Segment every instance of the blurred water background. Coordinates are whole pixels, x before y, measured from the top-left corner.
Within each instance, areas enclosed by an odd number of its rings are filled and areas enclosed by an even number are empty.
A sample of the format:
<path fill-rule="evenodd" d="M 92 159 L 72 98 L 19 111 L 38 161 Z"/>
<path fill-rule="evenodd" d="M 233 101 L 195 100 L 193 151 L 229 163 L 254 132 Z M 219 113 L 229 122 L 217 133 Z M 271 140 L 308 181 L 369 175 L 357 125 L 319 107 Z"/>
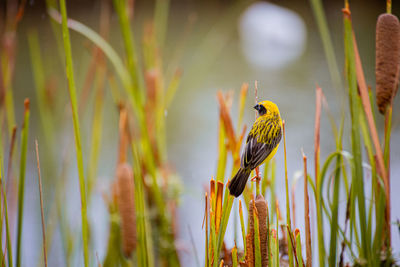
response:
<path fill-rule="evenodd" d="M 166 60 L 164 64 L 178 65 L 183 72 L 182 83 L 170 109 L 166 111 L 168 155 L 171 165 L 179 174 L 183 182 L 181 203 L 179 209 L 179 238 L 180 257 L 185 266 L 196 266 L 190 232 L 201 263 L 204 255 L 204 233 L 201 227 L 204 209 L 204 191 L 210 179 L 216 174 L 218 110 L 216 95 L 217 90 L 233 90 L 237 102 L 241 84 L 246 81 L 250 86 L 244 121 L 250 127 L 254 119 L 254 80 L 258 81 L 259 99 L 268 99 L 278 104 L 282 116 L 286 123 L 289 181 L 293 180 L 296 172 L 302 169 L 301 148 L 309 158 L 309 171 L 313 170 L 313 145 L 316 83 L 322 88 L 332 112 L 336 118 L 336 123 L 340 123 L 342 97 L 346 94 L 346 87 L 336 91 L 332 84 L 321 41 L 308 1 L 296 1 L 292 0 L 271 4 L 236 1 L 172 1 L 165 51 Z M 56 44 L 43 3 L 33 0 L 29 0 L 18 31 L 18 42 L 16 68 L 13 87 L 17 112 L 16 117 L 21 124 L 23 98 L 28 97 L 35 99 L 32 72 L 27 42 L 27 32 L 32 28 L 38 30 L 44 63 L 48 75 L 56 77 L 64 75 L 64 65 L 57 52 Z M 106 90 L 105 117 L 98 175 L 99 179 L 89 208 L 94 248 L 101 260 L 105 255 L 108 234 L 108 214 L 102 193 L 107 192 L 115 172 L 118 138 L 118 111 L 112 103 L 110 91 Z M 73 226 L 79 241 L 80 217 L 80 202 L 73 144 L 73 129 L 67 108 L 69 98 L 65 87 L 55 89 L 58 101 L 53 104 L 58 107 L 60 120 L 57 153 L 53 159 L 59 168 L 54 177 L 46 177 L 55 181 L 61 177 L 63 163 L 67 161 L 65 180 L 67 208 L 65 215 Z M 360 1 L 351 1 L 353 21 L 367 82 L 374 89 L 375 25 L 377 16 L 385 10 L 384 1 Z M 41 251 L 41 240 L 39 203 L 37 191 L 33 141 L 28 148 L 27 191 L 25 197 L 25 211 L 23 255 L 23 267 L 38 262 Z M 400 219 L 400 209 L 396 208 L 400 186 L 400 100 L 397 95 L 394 106 L 391 161 L 392 221 Z M 324 1 L 328 21 L 341 74 L 343 66 L 342 1 Z M 89 41 L 76 33 L 72 33 L 72 47 L 78 88 L 83 82 L 91 54 Z M 95 1 L 68 1 L 68 15 L 98 30 L 99 3 Z M 153 2 L 137 1 L 135 8 L 134 29 L 139 44 L 144 25 L 152 15 Z M 321 124 L 321 160 L 336 149 L 327 115 L 323 112 Z M 276 155 L 278 184 L 277 191 L 281 203 L 285 203 L 283 149 L 281 145 Z M 49 266 L 64 266 L 59 230 L 49 250 Z M 35 101 L 32 101 L 31 130 L 30 136 L 38 139 L 40 144 L 44 142 Z M 90 124 L 91 115 L 89 111 L 80 118 L 83 132 L 84 158 L 89 154 Z M 122 55 L 123 47 L 116 17 L 114 13 L 111 20 L 110 42 Z M 300 186 L 296 198 L 296 226 L 303 231 L 303 195 Z M 392 232 L 393 246 L 398 258 L 400 247 L 400 233 L 393 224 Z M 193 24 L 188 31 L 186 45 L 177 51 L 177 46 L 190 20 Z M 44 186 L 44 193 L 50 199 L 55 193 L 55 187 L 50 184 Z M 342 195 L 340 202 L 341 213 L 339 219 L 343 224 L 345 200 Z M 72 261 L 72 266 L 80 266 L 82 254 Z M 175 57 L 176 53 L 181 53 L 181 59 L 178 63 L 167 60 Z M 378 126 L 382 137 L 383 117 L 379 115 Z M 349 136 L 345 135 L 345 149 L 350 150 Z M 349 116 L 346 108 L 346 134 L 349 129 Z M 236 115 L 238 106 L 235 101 L 231 112 Z M 46 214 L 54 203 L 45 203 Z M 396 2 L 392 13 L 399 14 Z M 43 158 L 42 169 L 46 168 L 47 161 Z M 227 231 L 234 231 L 231 222 Z M 234 242 L 228 238 L 228 248 Z"/>

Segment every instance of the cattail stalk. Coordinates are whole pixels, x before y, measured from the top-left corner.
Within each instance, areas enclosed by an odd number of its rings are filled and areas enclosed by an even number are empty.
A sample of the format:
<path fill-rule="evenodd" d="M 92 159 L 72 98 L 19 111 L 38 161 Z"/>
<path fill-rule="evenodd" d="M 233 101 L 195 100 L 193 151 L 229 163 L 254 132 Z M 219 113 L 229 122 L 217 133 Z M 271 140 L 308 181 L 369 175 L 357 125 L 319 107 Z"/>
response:
<path fill-rule="evenodd" d="M 283 128 L 283 132 L 284 150 L 284 157 L 285 175 L 285 179 L 286 199 L 286 220 L 287 226 L 288 236 L 291 235 L 291 222 L 290 207 L 289 190 L 288 175 L 287 166 L 286 145 L 285 125 L 285 121 L 283 120 L 282 124 Z M 292 246 L 288 245 L 289 264 L 292 265 L 294 264 L 293 257 L 293 250 L 295 250 L 294 246 Z"/>
<path fill-rule="evenodd" d="M 36 155 L 37 163 L 38 179 L 39 191 L 40 201 L 41 213 L 42 229 L 43 247 L 44 261 L 45 267 L 47 267 L 47 259 L 46 246 L 45 227 L 44 214 L 43 207 L 42 188 L 42 182 L 41 178 L 40 165 L 38 147 L 38 143 L 36 139 L 35 141 Z"/>
<path fill-rule="evenodd" d="M 205 221 L 205 230 L 206 228 L 205 234 L 206 232 L 205 241 L 205 245 L 206 251 L 205 255 L 206 259 L 205 258 L 206 266 L 209 266 L 209 254 L 210 256 L 209 241 L 208 239 L 209 235 L 208 217 L 208 195 L 206 191 L 205 196 L 205 213 L 204 217 L 203 226 Z"/>
<path fill-rule="evenodd" d="M 303 152 L 304 172 L 304 194 L 305 214 L 304 214 L 306 237 L 306 267 L 311 267 L 312 265 L 312 258 L 311 237 L 310 225 L 309 206 L 309 198 L 307 182 L 307 157 L 306 157 Z"/>
<path fill-rule="evenodd" d="M 315 162 L 314 166 L 315 182 L 316 188 L 319 188 L 320 184 L 319 172 L 320 156 L 320 128 L 321 108 L 322 94 L 322 90 L 317 84 L 316 91 L 316 112 L 315 117 L 314 140 L 314 156 Z M 322 223 L 323 219 L 321 199 L 321 195 L 319 190 L 316 190 L 316 208 L 317 212 L 318 244 L 319 260 L 320 264 L 323 264 L 325 259 L 325 248 L 323 238 L 323 225 Z"/>
<path fill-rule="evenodd" d="M 239 212 L 241 227 L 242 235 L 243 239 L 244 251 L 245 256 L 247 252 L 246 240 L 245 229 L 243 214 L 243 211 L 242 207 L 241 200 L 239 200 Z"/>

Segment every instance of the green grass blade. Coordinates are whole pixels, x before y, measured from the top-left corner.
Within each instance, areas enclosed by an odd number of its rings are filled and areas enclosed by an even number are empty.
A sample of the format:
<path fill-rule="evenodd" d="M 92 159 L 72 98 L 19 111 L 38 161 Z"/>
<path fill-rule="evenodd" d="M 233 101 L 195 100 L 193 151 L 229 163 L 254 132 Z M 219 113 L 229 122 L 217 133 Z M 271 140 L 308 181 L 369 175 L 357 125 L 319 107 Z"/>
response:
<path fill-rule="evenodd" d="M 18 202 L 18 211 L 17 232 L 16 265 L 17 267 L 21 266 L 21 259 L 22 233 L 23 217 L 24 201 L 25 181 L 26 161 L 27 147 L 29 127 L 29 120 L 30 114 L 29 105 L 29 101 L 27 98 L 24 103 L 25 106 L 23 126 L 21 134 L 21 141 L 20 168 L 19 179 Z"/>
<path fill-rule="evenodd" d="M 280 261 L 279 254 L 279 221 L 278 210 L 276 207 L 276 215 L 277 213 L 276 220 L 276 232 L 275 253 L 275 260 L 276 266 L 280 267 L 279 266 Z"/>
<path fill-rule="evenodd" d="M 341 162 L 341 158 L 342 157 L 338 156 L 336 161 L 336 165 L 334 179 L 333 184 L 334 182 L 333 195 L 333 202 L 331 207 L 332 211 L 332 216 L 330 234 L 330 245 L 328 261 L 329 265 L 333 267 L 336 266 L 337 254 L 337 233 L 339 225 L 338 220 L 339 205 L 340 185 L 340 173 L 341 169 L 340 166 Z"/>
<path fill-rule="evenodd" d="M 371 139 L 366 120 L 365 114 L 362 111 L 360 114 L 360 126 L 369 161 L 371 168 L 371 177 L 372 175 L 371 184 L 371 194 L 370 199 L 375 201 L 370 202 L 367 227 L 367 235 L 372 237 L 372 220 L 373 206 L 375 206 L 375 215 L 380 212 L 377 210 L 381 207 L 378 206 L 378 191 L 379 191 L 377 171 L 373 147 Z M 377 226 L 382 220 L 384 223 L 384 216 L 375 216 L 375 221 Z M 376 262 L 374 263 L 378 264 L 378 258 L 376 254 L 373 258 Z M 375 249 L 371 251 L 376 251 Z"/>
<path fill-rule="evenodd" d="M 103 75 L 102 77 L 103 71 L 101 74 L 97 75 L 97 79 L 99 87 L 96 95 L 95 102 L 94 113 L 92 123 L 92 127 L 90 153 L 87 174 L 87 195 L 90 196 L 92 192 L 97 176 L 98 159 L 99 159 L 101 144 L 102 136 L 103 114 L 103 106 L 104 98 L 103 93 L 104 95 L 103 89 L 101 84 L 105 82 Z"/>
<path fill-rule="evenodd" d="M 11 86 L 10 84 L 9 87 L 9 88 L 5 90 L 4 101 L 5 102 L 4 104 L 6 112 L 7 123 L 8 127 L 9 135 L 11 135 L 13 127 L 16 125 L 15 119 L 13 93 Z"/>
<path fill-rule="evenodd" d="M 60 7 L 62 18 L 62 30 L 63 34 L 64 50 L 66 58 L 66 71 L 68 82 L 68 87 L 70 96 L 75 140 L 76 152 L 77 164 L 78 170 L 80 191 L 81 203 L 81 212 L 82 234 L 83 245 L 84 267 L 89 267 L 88 234 L 87 207 L 86 198 L 85 182 L 82 150 L 80 129 L 77 102 L 76 90 L 74 77 L 72 57 L 71 46 L 68 27 L 67 22 L 67 13 L 65 0 L 60 0 Z"/>
<path fill-rule="evenodd" d="M 217 241 L 215 225 L 215 217 L 214 212 L 210 210 L 210 231 L 211 239 L 210 239 L 212 244 L 211 247 L 212 248 L 210 252 L 211 252 L 210 258 L 212 263 L 213 263 L 213 266 L 217 267 L 218 265 L 218 258 Z"/>
<path fill-rule="evenodd" d="M 392 121 L 392 106 L 389 106 L 387 109 L 385 116 L 385 129 L 384 148 L 384 161 L 387 169 L 389 169 L 390 155 L 390 141 L 391 137 Z"/>
<path fill-rule="evenodd" d="M 242 235 L 243 241 L 244 251 L 244 255 L 242 256 L 245 256 L 247 251 L 246 242 L 245 225 L 244 223 L 243 212 L 241 201 L 240 199 L 239 201 L 239 212 L 241 228 Z"/>
<path fill-rule="evenodd" d="M 68 18 L 68 27 L 73 30 L 81 34 L 87 38 L 103 51 L 114 67 L 122 83 L 125 88 L 132 88 L 133 84 L 129 73 L 125 67 L 122 60 L 118 55 L 114 49 L 110 46 L 108 42 L 97 33 L 90 28 L 83 24 L 77 21 Z M 48 12 L 51 18 L 56 21 L 60 23 L 60 14 L 54 9 L 50 8 Z M 130 90 L 130 94 L 132 93 Z"/>
<path fill-rule="evenodd" d="M 221 251 L 227 226 L 231 212 L 233 204 L 234 198 L 229 192 L 228 186 L 226 186 L 225 189 L 224 196 L 224 200 L 222 208 L 223 211 L 218 235 L 217 240 L 218 241 L 217 246 L 218 244 L 217 250 L 218 254 Z"/>
<path fill-rule="evenodd" d="M 223 181 L 225 173 L 226 164 L 227 158 L 227 152 L 225 140 L 226 140 L 226 136 L 224 124 L 220 118 L 218 130 L 219 128 L 218 139 L 218 159 L 216 176 L 216 180 L 219 181 Z"/>
<path fill-rule="evenodd" d="M 121 59 L 112 47 L 98 34 L 88 27 L 77 21 L 68 18 L 68 27 L 73 30 L 85 36 L 99 47 L 105 54 L 114 66 L 117 73 L 120 78 L 124 88 L 127 94 L 133 110 L 138 118 L 138 125 L 143 138 L 142 149 L 146 159 L 144 162 L 154 178 L 155 172 L 154 156 L 152 154 L 150 143 L 147 130 L 145 118 L 143 111 L 140 97 L 138 94 L 138 89 L 135 85 L 135 80 L 131 78 L 131 73 L 125 67 Z M 49 15 L 56 21 L 60 20 L 58 12 L 56 10 L 49 8 Z M 116 2 L 120 2 L 122 0 L 115 0 Z"/>
<path fill-rule="evenodd" d="M 300 233 L 298 229 L 296 229 L 295 232 L 295 236 L 296 248 L 297 258 L 298 266 L 300 267 L 304 267 L 304 265 L 302 255 L 302 251 L 301 240 Z"/>
<path fill-rule="evenodd" d="M 265 204 L 267 204 L 266 207 L 266 212 L 267 210 L 266 215 L 267 219 L 266 223 L 267 229 L 267 241 L 266 239 L 267 247 L 267 252 L 268 262 L 269 262 L 271 258 L 270 257 L 271 248 L 270 243 L 270 234 L 269 236 L 270 228 L 270 221 L 269 210 L 268 203 Z"/>
<path fill-rule="evenodd" d="M 141 169 L 141 165 L 138 150 L 136 144 L 132 143 L 132 153 L 134 161 L 133 168 L 134 173 L 135 193 L 135 206 L 137 222 L 138 248 L 137 247 L 138 266 L 145 266 L 154 267 L 154 258 L 152 242 L 151 231 L 146 203 L 146 199 L 144 187 L 142 178 Z"/>
<path fill-rule="evenodd" d="M 169 8 L 170 2 L 169 0 L 157 0 L 155 6 L 154 23 L 156 35 L 156 41 L 158 45 L 158 47 L 162 50 L 164 46 L 166 33 L 167 33 L 168 19 Z"/>
<path fill-rule="evenodd" d="M 3 198 L 3 207 L 1 207 L 4 212 L 5 227 L 6 233 L 7 254 L 8 260 L 8 266 L 13 266 L 12 247 L 10 235 L 10 231 L 8 215 L 8 209 L 7 198 L 3 176 L 4 178 L 3 167 L 3 161 L 1 157 L 0 162 L 0 180 L 1 194 Z M 3 213 L 1 219 L 3 222 Z"/>
<path fill-rule="evenodd" d="M 271 193 L 270 200 L 271 205 L 275 205 L 274 204 L 277 198 L 276 195 L 276 160 L 275 158 L 270 161 L 271 171 L 271 180 L 270 189 Z M 275 209 L 272 209 L 271 212 L 271 221 L 274 216 L 277 216 L 277 213 L 275 213 Z"/>
<path fill-rule="evenodd" d="M 57 45 L 57 50 L 60 62 L 63 62 L 64 60 L 64 51 L 63 47 L 62 30 L 59 26 L 55 21 L 50 21 L 51 28 Z M 57 0 L 46 0 L 46 7 L 48 11 L 51 9 L 52 9 L 56 10 L 58 6 Z"/>
<path fill-rule="evenodd" d="M 286 221 L 288 228 L 287 238 L 289 239 L 289 235 L 291 235 L 291 227 L 290 206 L 289 192 L 288 175 L 287 166 L 286 147 L 285 126 L 285 122 L 283 122 L 283 131 L 284 151 L 284 157 L 285 175 L 285 179 L 286 199 Z M 293 249 L 288 240 L 288 250 L 289 262 L 289 266 L 294 266 L 293 251 Z"/>
<path fill-rule="evenodd" d="M 232 267 L 238 267 L 238 258 L 236 244 L 232 250 Z"/>
<path fill-rule="evenodd" d="M 126 56 L 127 63 L 129 72 L 132 78 L 133 84 L 132 90 L 135 97 L 138 101 L 138 104 L 142 102 L 143 95 L 142 88 L 143 88 L 142 83 L 139 79 L 140 79 L 139 71 L 137 65 L 138 65 L 133 33 L 132 33 L 130 25 L 127 11 L 128 11 L 125 0 L 113 0 L 114 6 L 119 19 L 119 22 L 123 39 Z"/>
<path fill-rule="evenodd" d="M 36 92 L 37 105 L 39 110 L 40 118 L 44 134 L 47 144 L 52 144 L 54 130 L 51 115 L 52 114 L 48 107 L 46 103 L 45 78 L 44 68 L 43 66 L 42 57 L 40 49 L 40 45 L 38 36 L 37 31 L 31 30 L 28 34 L 28 40 L 31 62 L 32 69 L 34 81 Z"/>
<path fill-rule="evenodd" d="M 330 237 L 330 245 L 328 261 L 329 266 L 336 266 L 337 256 L 337 239 L 339 224 L 338 219 L 339 207 L 340 185 L 340 177 L 342 162 L 342 157 L 340 153 L 336 159 L 336 164 L 335 169 L 333 195 L 332 211 L 332 215 Z M 342 150 L 342 126 L 339 135 L 337 135 L 336 144 L 338 152 Z"/>
<path fill-rule="evenodd" d="M 354 167 L 352 171 L 353 180 L 352 183 L 357 198 L 361 239 L 362 251 L 360 251 L 360 257 L 365 257 L 368 261 L 370 252 L 370 238 L 367 233 L 367 228 L 364 187 L 359 185 L 363 185 L 363 171 L 362 166 L 361 143 L 359 129 L 359 113 L 361 112 L 359 99 L 357 91 L 357 81 L 355 65 L 355 58 L 353 46 L 353 34 L 351 21 L 348 15 L 344 15 L 345 42 L 346 68 L 347 79 L 349 90 L 349 100 L 351 120 L 351 134 L 352 152 L 354 159 Z"/>

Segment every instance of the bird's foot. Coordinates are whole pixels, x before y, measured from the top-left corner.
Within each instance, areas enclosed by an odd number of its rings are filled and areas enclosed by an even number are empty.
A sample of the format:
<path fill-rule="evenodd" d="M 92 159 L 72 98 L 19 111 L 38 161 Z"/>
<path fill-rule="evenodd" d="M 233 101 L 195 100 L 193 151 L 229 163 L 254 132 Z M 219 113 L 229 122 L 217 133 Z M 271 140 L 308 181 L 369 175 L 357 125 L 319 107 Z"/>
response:
<path fill-rule="evenodd" d="M 251 179 L 252 182 L 256 181 L 258 181 L 256 182 L 261 181 L 261 177 L 258 175 L 256 175 L 252 178 Z"/>
<path fill-rule="evenodd" d="M 257 182 L 261 181 L 261 178 L 259 172 L 259 167 L 256 167 L 255 170 L 255 175 L 251 180 L 252 182 L 257 181 Z"/>

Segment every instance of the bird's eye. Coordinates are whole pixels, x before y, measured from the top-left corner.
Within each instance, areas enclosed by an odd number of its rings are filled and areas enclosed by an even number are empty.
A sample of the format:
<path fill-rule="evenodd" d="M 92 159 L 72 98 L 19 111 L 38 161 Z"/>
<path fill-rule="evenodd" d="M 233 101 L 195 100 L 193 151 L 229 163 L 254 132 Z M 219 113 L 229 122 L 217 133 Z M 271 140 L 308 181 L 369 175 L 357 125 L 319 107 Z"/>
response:
<path fill-rule="evenodd" d="M 263 115 L 267 113 L 267 109 L 262 105 L 260 105 L 258 111 L 259 111 L 259 115 Z"/>

